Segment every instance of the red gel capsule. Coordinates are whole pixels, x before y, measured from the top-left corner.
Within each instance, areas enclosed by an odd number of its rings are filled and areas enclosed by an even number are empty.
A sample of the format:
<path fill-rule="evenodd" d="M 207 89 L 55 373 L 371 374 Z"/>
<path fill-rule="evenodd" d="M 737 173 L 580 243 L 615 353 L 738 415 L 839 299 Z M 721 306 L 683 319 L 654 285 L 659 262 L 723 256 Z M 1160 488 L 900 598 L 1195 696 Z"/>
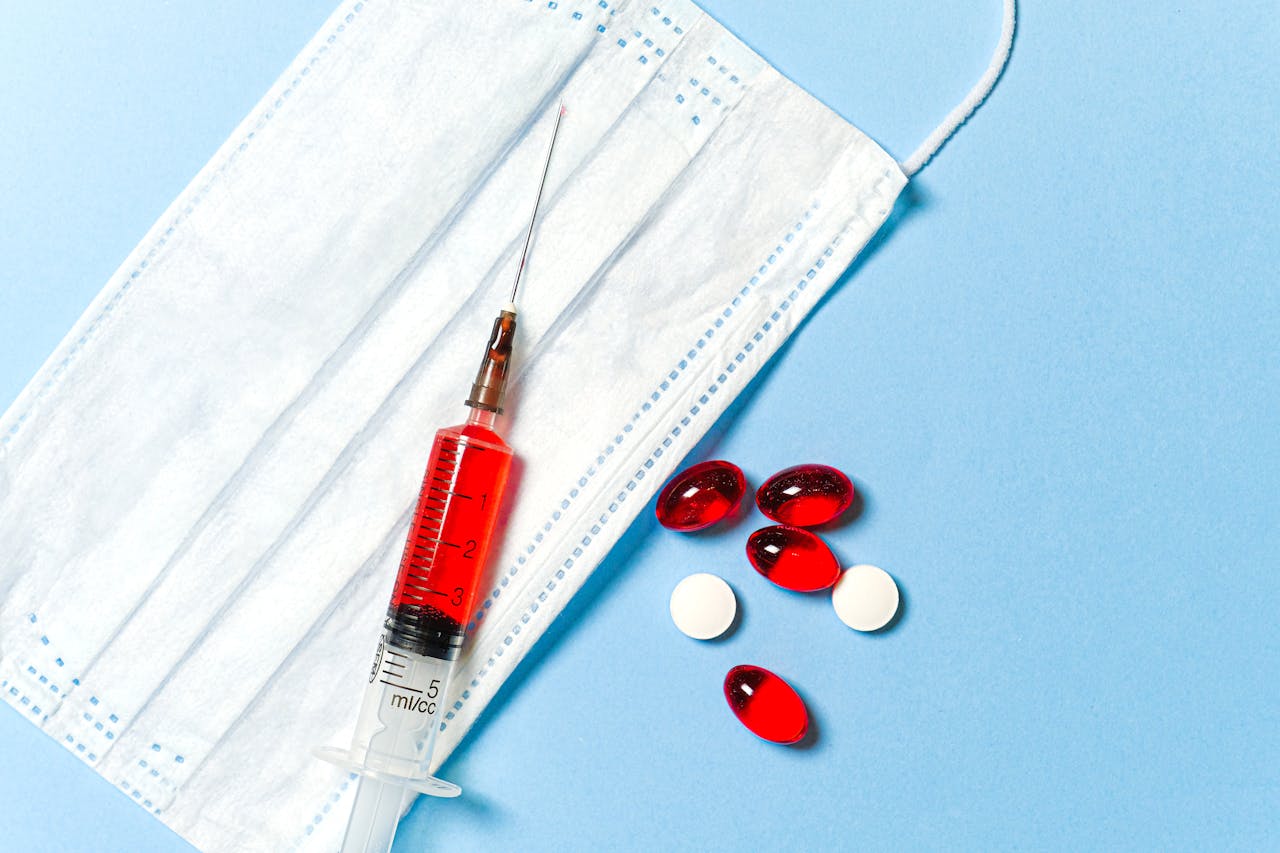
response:
<path fill-rule="evenodd" d="M 703 529 L 730 515 L 739 505 L 746 489 L 746 482 L 742 472 L 737 466 L 725 461 L 713 460 L 697 464 L 679 473 L 666 484 L 658 496 L 656 514 L 659 522 L 668 529 L 687 532 Z"/>
<path fill-rule="evenodd" d="M 793 744 L 803 739 L 807 732 L 808 716 L 803 700 L 785 680 L 771 672 L 757 666 L 741 665 L 729 670 L 724 682 L 724 692 L 731 709 L 743 725 L 762 739 L 781 744 Z"/>
<path fill-rule="evenodd" d="M 854 486 L 846 475 L 833 467 L 817 464 L 806 464 L 785 469 L 771 476 L 757 491 L 756 500 L 761 511 L 772 520 L 785 524 L 805 527 L 823 524 L 841 514 L 852 504 L 855 494 Z"/>
<path fill-rule="evenodd" d="M 757 530 L 749 537 L 746 547 L 747 557 L 756 571 L 776 585 L 792 591 L 811 592 L 831 587 L 839 577 L 841 568 L 830 548 L 816 535 L 804 529 L 783 525 L 775 525 Z"/>

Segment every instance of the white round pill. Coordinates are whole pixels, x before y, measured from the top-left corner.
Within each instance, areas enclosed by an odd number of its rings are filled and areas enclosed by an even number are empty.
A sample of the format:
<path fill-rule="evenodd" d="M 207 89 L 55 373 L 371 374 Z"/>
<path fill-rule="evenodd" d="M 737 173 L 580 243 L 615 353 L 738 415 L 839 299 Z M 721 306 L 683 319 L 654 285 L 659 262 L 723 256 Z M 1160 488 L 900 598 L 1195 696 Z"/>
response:
<path fill-rule="evenodd" d="M 832 593 L 832 602 L 838 617 L 844 624 L 858 631 L 869 632 L 881 629 L 891 621 L 898 610 L 900 600 L 898 587 L 893 579 L 887 572 L 873 565 L 861 564 L 847 569 L 835 583 Z"/>
<path fill-rule="evenodd" d="M 727 631 L 734 621 L 737 607 L 735 594 L 729 584 L 717 575 L 706 573 L 696 573 L 686 577 L 676 585 L 670 599 L 670 611 L 673 622 L 681 632 L 694 639 L 707 640 L 715 638 Z"/>

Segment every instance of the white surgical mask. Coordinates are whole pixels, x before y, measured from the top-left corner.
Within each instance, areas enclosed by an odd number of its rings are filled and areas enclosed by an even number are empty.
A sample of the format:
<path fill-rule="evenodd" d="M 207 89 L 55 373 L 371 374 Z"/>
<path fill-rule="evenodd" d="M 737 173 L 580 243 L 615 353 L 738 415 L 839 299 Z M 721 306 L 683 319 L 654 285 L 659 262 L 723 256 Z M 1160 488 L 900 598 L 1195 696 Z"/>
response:
<path fill-rule="evenodd" d="M 456 421 L 493 314 L 506 298 L 556 102 L 568 104 L 523 288 L 508 437 L 522 462 L 476 628 L 460 661 L 435 757 L 444 760 L 507 676 L 679 462 L 820 299 L 887 217 L 901 188 L 990 89 L 1009 49 L 1013 0 L 1006 0 L 1005 38 L 986 78 L 918 153 L 902 164 L 778 73 L 687 0 L 645 2 L 478 0 L 464 4 L 365 0 L 341 8 L 136 249 L 0 422 L 0 696 L 186 839 L 205 850 L 329 849 L 340 836 L 355 783 L 309 754 L 312 746 L 348 740 L 434 429 Z"/>

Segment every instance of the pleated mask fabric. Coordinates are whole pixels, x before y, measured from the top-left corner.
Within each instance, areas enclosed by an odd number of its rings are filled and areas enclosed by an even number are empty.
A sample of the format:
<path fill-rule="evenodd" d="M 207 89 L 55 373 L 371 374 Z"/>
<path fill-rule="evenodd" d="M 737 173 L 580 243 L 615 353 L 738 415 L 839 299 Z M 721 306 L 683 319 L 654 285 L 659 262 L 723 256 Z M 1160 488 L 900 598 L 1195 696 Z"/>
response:
<path fill-rule="evenodd" d="M 333 849 L 340 837 L 354 782 L 310 755 L 313 746 L 348 742 L 434 429 L 464 419 L 463 401 L 494 313 L 506 300 L 557 102 L 567 106 L 525 280 L 506 427 L 520 462 L 472 634 L 458 665 L 435 758 L 445 760 L 505 679 L 689 450 L 786 339 L 885 220 L 908 178 L 878 145 L 778 73 L 690 2 L 362 1 L 343 5 L 141 242 L 0 422 L 0 696 L 189 842 L 204 850 Z"/>

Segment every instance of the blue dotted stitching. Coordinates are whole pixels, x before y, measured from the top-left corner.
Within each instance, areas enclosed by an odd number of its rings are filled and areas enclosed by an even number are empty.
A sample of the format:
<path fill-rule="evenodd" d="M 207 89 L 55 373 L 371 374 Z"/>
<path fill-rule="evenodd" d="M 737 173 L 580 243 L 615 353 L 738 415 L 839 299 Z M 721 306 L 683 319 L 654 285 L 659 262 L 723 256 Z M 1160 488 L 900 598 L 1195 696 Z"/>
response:
<path fill-rule="evenodd" d="M 631 28 L 629 37 L 625 35 L 616 39 L 614 43 L 620 48 L 625 48 L 629 45 L 650 52 L 655 59 L 667 56 L 668 49 L 656 43 L 655 36 L 639 29 Z M 659 8 L 655 6 L 649 9 L 652 16 L 660 19 L 662 26 L 672 28 L 676 36 L 683 35 L 684 29 L 678 25 L 672 27 L 672 19 L 668 16 L 664 16 Z M 643 52 L 635 58 L 638 63 L 644 65 L 649 63 L 651 57 Z M 600 9 L 608 9 L 611 17 L 617 12 L 604 0 L 597 3 Z M 605 34 L 609 28 L 604 24 L 597 24 L 596 29 L 598 34 Z M 575 20 L 582 20 L 582 12 L 574 12 L 572 16 Z M 547 8 L 556 9 L 556 3 L 549 3 Z"/>
<path fill-rule="evenodd" d="M 175 794 L 180 785 L 173 779 L 161 771 L 159 766 L 141 757 L 136 763 L 136 767 L 142 771 L 142 778 L 150 785 L 160 785 L 164 788 L 163 792 L 168 796 Z M 163 806 L 158 806 L 148 797 L 143 789 L 131 783 L 127 777 L 122 777 L 118 783 L 121 788 L 129 793 L 131 797 L 137 801 L 157 815 L 161 814 Z M 183 756 L 175 754 L 171 757 L 173 762 L 180 764 L 184 762 Z M 151 746 L 151 751 L 159 752 L 162 747 L 154 742 Z"/>
<path fill-rule="evenodd" d="M 691 76 L 688 80 L 688 86 L 692 91 L 689 97 L 699 96 L 710 101 L 710 107 L 718 109 L 722 112 L 728 109 L 721 95 L 713 92 L 710 83 Z M 729 84 L 741 90 L 745 85 L 737 74 L 732 74 L 726 65 L 722 64 L 713 55 L 707 55 L 707 63 L 720 74 L 726 76 Z M 685 104 L 688 99 L 684 92 L 677 92 L 674 97 L 676 104 Z M 693 125 L 700 125 L 702 121 L 702 115 L 695 113 L 690 120 Z M 790 241 L 794 235 L 788 235 L 786 240 Z"/>
<path fill-rule="evenodd" d="M 7 694 L 28 710 L 32 715 L 41 717 L 40 722 L 45 722 L 48 718 L 39 704 L 39 697 L 27 694 L 16 686 L 11 686 L 6 678 L 0 685 L 0 689 L 7 687 Z M 92 750 L 92 745 L 67 733 L 63 738 L 67 747 L 84 756 L 90 761 L 96 761 L 99 755 Z M 26 674 L 33 676 L 52 693 L 60 697 L 65 695 L 62 687 L 47 675 L 41 672 L 33 665 L 28 664 L 25 669 Z M 117 734 L 114 729 L 107 728 L 107 724 L 96 720 L 93 714 L 87 711 L 82 713 L 82 719 L 88 723 L 108 741 L 114 740 Z M 110 712 L 107 719 L 114 724 L 119 722 L 119 715 Z M 89 705 L 96 707 L 100 705 L 99 697 L 90 696 Z M 47 635 L 43 634 L 39 638 L 43 646 L 51 645 Z M 27 618 L 32 625 L 39 621 L 35 613 L 30 613 Z M 64 660 L 59 657 L 54 660 L 58 667 L 66 666 Z M 80 682 L 78 678 L 73 678 L 72 683 L 77 686 Z"/>
<path fill-rule="evenodd" d="M 321 823 L 326 815 L 330 812 L 332 804 L 336 804 L 341 798 L 343 793 L 349 788 L 350 782 L 358 778 L 357 774 L 353 773 L 349 773 L 346 779 L 342 782 L 338 788 L 330 793 L 328 798 L 329 802 L 322 807 L 321 811 L 313 815 L 310 823 L 304 827 L 304 833 L 310 836 L 314 831 L 315 827 Z"/>
<path fill-rule="evenodd" d="M 273 103 L 273 107 L 266 110 L 238 146 L 230 152 L 226 158 L 204 185 L 199 188 L 143 258 L 124 280 L 99 313 L 56 365 L 22 413 L 16 416 L 16 421 L 0 439 L 0 449 L 7 449 L 13 439 L 20 431 L 28 416 L 68 367 L 148 267 L 160 249 L 165 246 L 175 230 L 188 220 L 195 207 L 201 203 L 215 183 L 248 147 L 249 143 L 297 88 L 320 58 L 336 40 L 336 34 L 346 30 L 345 23 L 341 23 L 311 58 L 306 65 Z M 360 0 L 344 18 L 346 23 L 351 23 L 364 6 L 367 0 Z"/>

